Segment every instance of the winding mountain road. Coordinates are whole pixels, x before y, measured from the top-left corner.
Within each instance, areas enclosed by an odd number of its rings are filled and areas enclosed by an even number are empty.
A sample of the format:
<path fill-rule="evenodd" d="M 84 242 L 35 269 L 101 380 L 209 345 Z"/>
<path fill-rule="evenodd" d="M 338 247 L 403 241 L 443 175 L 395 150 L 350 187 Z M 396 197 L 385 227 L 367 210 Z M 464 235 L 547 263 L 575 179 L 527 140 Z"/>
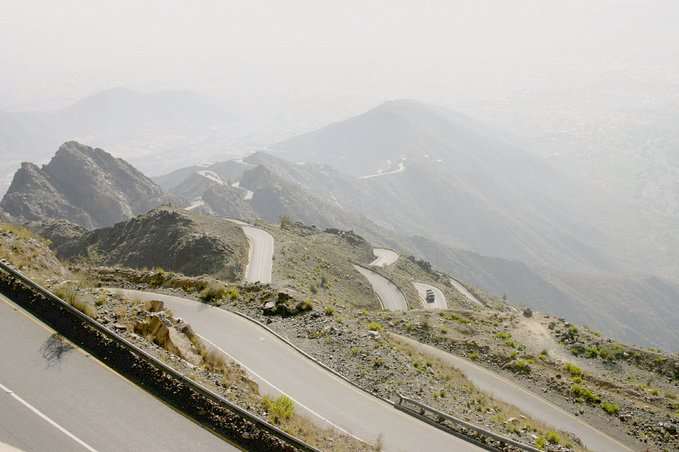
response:
<path fill-rule="evenodd" d="M 373 444 L 381 433 L 385 451 L 457 451 L 480 450 L 475 446 L 439 430 L 399 411 L 389 404 L 358 389 L 310 360 L 262 327 L 233 313 L 190 300 L 165 295 L 127 290 L 128 296 L 145 300 L 160 299 L 177 315 L 189 323 L 195 332 L 239 362 L 260 385 L 261 390 L 272 395 L 285 394 L 295 401 L 295 408 L 312 415 L 322 425 L 329 425 Z"/>
<path fill-rule="evenodd" d="M 376 257 L 376 259 L 370 263 L 370 266 L 385 267 L 390 265 L 394 263 L 398 260 L 399 256 L 396 252 L 388 249 L 374 248 L 373 253 Z"/>
<path fill-rule="evenodd" d="M 480 301 L 472 294 L 459 282 L 453 278 L 450 278 L 450 282 L 454 287 L 456 289 L 464 296 L 470 301 L 480 306 L 484 306 L 484 304 Z"/>
<path fill-rule="evenodd" d="M 438 288 L 434 286 L 425 283 L 413 282 L 413 286 L 414 285 L 425 309 L 447 309 L 447 305 L 446 301 L 445 296 L 442 291 Z M 435 297 L 434 303 L 430 303 L 426 301 L 426 290 L 433 290 Z"/>
<path fill-rule="evenodd" d="M 362 274 L 370 283 L 374 291 L 381 301 L 384 308 L 393 311 L 408 311 L 408 304 L 402 292 L 392 282 L 380 275 L 372 271 L 354 264 L 354 268 Z"/>
<path fill-rule="evenodd" d="M 4 297 L 0 295 L 0 330 L 3 336 L 0 345 L 0 451 L 9 446 L 24 450 L 93 451 L 172 450 L 239 450 L 177 412 L 58 336 L 53 331 Z"/>
<path fill-rule="evenodd" d="M 246 281 L 251 283 L 258 282 L 270 284 L 272 280 L 272 268 L 274 248 L 274 238 L 267 232 L 261 229 L 253 227 L 242 221 L 230 219 L 229 221 L 240 225 L 249 243 L 249 254 L 245 277 Z"/>
<path fill-rule="evenodd" d="M 481 390 L 492 395 L 496 398 L 519 408 L 525 412 L 549 425 L 554 426 L 562 430 L 571 432 L 578 436 L 586 447 L 592 450 L 604 452 L 625 451 L 631 450 L 616 440 L 589 425 L 548 401 L 503 377 L 464 359 L 436 348 L 399 335 L 392 335 L 424 352 L 435 356 L 461 371 Z"/>

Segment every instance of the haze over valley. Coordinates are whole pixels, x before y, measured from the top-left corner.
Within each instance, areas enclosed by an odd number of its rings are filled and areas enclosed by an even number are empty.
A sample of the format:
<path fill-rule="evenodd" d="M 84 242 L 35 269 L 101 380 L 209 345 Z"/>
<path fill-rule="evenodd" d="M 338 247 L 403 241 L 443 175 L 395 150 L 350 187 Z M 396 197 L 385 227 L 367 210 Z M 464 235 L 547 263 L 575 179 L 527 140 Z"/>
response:
<path fill-rule="evenodd" d="M 679 3 L 669 0 L 535 0 L 314 2 L 310 0 L 235 2 L 89 2 L 73 0 L 55 3 L 0 1 L 0 284 L 1 306 L 17 304 L 75 344 L 89 344 L 95 357 L 135 354 L 133 367 L 150 361 L 130 344 L 170 366 L 131 378 L 115 358 L 109 365 L 144 388 L 153 372 L 191 374 L 191 383 L 177 382 L 256 429 L 246 433 L 236 420 L 205 416 L 211 411 L 173 399 L 179 390 L 149 386 L 158 397 L 241 448 L 300 446 L 297 440 L 325 450 L 413 450 L 424 437 L 432 451 L 454 447 L 508 450 L 496 433 L 543 450 L 637 450 L 678 445 L 679 319 Z M 58 418 L 82 445 L 104 440 L 77 426 L 77 418 Z M 0 429 L 0 446 L 39 447 L 7 429 Z M 16 385 L 29 394 L 18 373 L 0 373 L 0 387 Z M 443 413 L 482 427 L 477 436 Z M 52 394 L 41 394 L 36 410 L 50 411 Z M 0 340 L 0 358 L 19 353 Z M 444 420 L 458 433 L 454 437 L 434 425 Z M 67 314 L 69 304 L 92 320 Z M 79 329 L 80 321 L 100 324 Z M 316 386 L 301 384 L 312 375 Z"/>

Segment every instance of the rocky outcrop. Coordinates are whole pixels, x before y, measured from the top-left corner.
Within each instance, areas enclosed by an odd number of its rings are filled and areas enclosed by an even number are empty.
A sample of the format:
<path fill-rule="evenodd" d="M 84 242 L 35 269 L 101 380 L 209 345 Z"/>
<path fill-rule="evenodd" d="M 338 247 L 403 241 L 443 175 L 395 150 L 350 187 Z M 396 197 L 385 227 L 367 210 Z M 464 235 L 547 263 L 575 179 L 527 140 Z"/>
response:
<path fill-rule="evenodd" d="M 0 203 L 0 207 L 13 216 L 32 221 L 59 218 L 68 220 L 87 229 L 109 226 L 117 222 L 129 219 L 135 215 L 145 212 L 164 203 L 180 203 L 179 199 L 166 193 L 156 184 L 125 161 L 114 157 L 101 149 L 96 149 L 71 141 L 63 144 L 49 163 L 41 168 L 31 163 L 23 163 L 20 169 L 16 172 L 9 190 Z"/>
<path fill-rule="evenodd" d="M 172 319 L 168 317 L 164 311 L 162 311 L 151 315 L 134 325 L 134 332 L 145 337 L 150 338 L 153 342 L 174 354 L 181 357 L 193 365 L 200 365 L 202 361 L 200 354 L 191 340 L 193 333 L 190 327 L 183 323 L 179 322 L 175 324 Z"/>
<path fill-rule="evenodd" d="M 242 276 L 248 252 L 247 242 L 240 227 L 222 218 L 196 215 L 180 209 L 168 207 L 161 207 L 125 222 L 121 222 L 112 227 L 95 230 L 52 245 L 56 249 L 58 257 L 72 260 L 85 259 L 92 263 L 111 266 L 118 265 L 135 268 L 152 268 L 161 267 L 167 271 L 178 272 L 191 276 L 206 274 L 215 275 L 227 280 L 239 280 Z"/>

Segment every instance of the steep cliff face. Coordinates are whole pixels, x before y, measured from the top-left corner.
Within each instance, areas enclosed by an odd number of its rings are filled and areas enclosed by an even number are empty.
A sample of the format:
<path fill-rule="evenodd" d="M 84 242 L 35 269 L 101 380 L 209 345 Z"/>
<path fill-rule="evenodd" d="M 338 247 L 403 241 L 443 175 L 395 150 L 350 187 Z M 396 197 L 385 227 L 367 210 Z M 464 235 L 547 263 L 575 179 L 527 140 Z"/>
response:
<path fill-rule="evenodd" d="M 41 168 L 31 163 L 24 163 L 15 175 L 10 188 L 0 204 L 3 209 L 11 215 L 29 220 L 41 220 L 55 218 L 66 219 L 88 229 L 108 226 L 147 211 L 164 203 L 179 203 L 179 199 L 167 194 L 156 184 L 122 159 L 115 158 L 105 151 L 88 147 L 76 142 L 67 142 L 62 145 L 49 163 Z"/>

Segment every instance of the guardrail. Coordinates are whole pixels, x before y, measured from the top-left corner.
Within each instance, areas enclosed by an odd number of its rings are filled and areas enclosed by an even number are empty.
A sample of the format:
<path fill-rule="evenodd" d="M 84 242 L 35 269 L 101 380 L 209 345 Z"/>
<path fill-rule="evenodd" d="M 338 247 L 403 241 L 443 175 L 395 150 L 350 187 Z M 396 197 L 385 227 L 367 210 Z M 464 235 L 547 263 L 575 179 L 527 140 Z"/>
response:
<path fill-rule="evenodd" d="M 532 452 L 541 452 L 540 449 L 527 445 L 495 433 L 486 430 L 424 404 L 416 400 L 408 398 L 398 393 L 399 400 L 394 405 L 397 409 L 420 419 L 442 430 L 455 434 L 460 433 L 467 441 L 471 438 L 469 434 L 464 431 L 460 431 L 460 429 L 469 430 L 478 434 L 480 438 L 491 438 L 497 441 L 502 445 L 507 445 L 512 446 L 521 450 Z M 490 445 L 480 439 L 473 441 L 478 445 L 489 450 L 505 450 Z M 417 408 L 416 410 L 404 405 L 404 402 Z M 452 428 L 443 423 L 447 421 L 453 424 Z M 426 414 L 434 415 L 436 419 L 429 418 Z"/>
<path fill-rule="evenodd" d="M 103 336 L 103 342 L 111 341 L 123 347 L 134 355 L 161 372 L 163 376 L 173 378 L 192 391 L 231 413 L 253 424 L 257 427 L 281 441 L 290 448 L 298 450 L 318 452 L 316 448 L 292 436 L 251 413 L 239 407 L 192 380 L 105 327 L 30 279 L 4 262 L 0 260 L 0 269 L 40 296 L 57 305 L 57 307 Z M 229 438 L 236 442 L 253 446 L 246 436 L 238 438 Z M 138 368 L 132 370 L 132 376 L 138 376 L 139 368 L 134 364 L 130 364 L 130 368 Z M 182 411 L 190 401 L 183 404 L 172 403 L 173 405 Z M 32 314 L 40 314 L 40 309 L 31 309 Z M 110 356 L 105 356 L 103 361 L 110 361 Z M 205 421 L 199 417 L 198 421 Z M 255 449 L 259 449 L 255 444 Z"/>

